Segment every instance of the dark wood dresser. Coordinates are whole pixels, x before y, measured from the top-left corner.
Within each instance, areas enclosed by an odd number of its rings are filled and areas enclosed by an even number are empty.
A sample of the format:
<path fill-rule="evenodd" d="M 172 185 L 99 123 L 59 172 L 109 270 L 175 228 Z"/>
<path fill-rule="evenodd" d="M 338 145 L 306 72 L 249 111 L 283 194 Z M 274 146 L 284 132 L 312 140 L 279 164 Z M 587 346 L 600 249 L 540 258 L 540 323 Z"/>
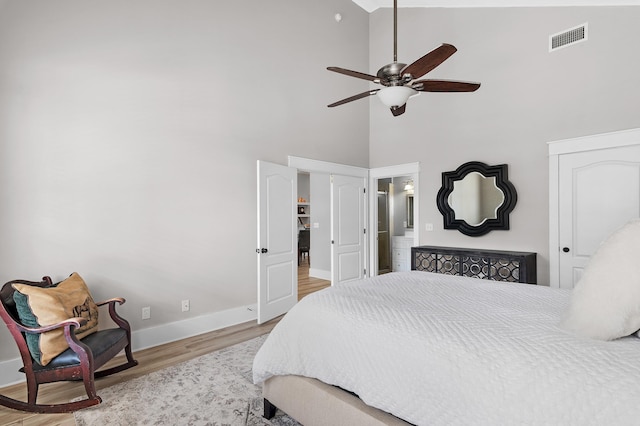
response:
<path fill-rule="evenodd" d="M 459 275 L 490 280 L 536 284 L 537 277 L 536 268 L 536 252 L 524 252 L 457 248 L 433 246 L 419 246 L 411 248 L 411 269 L 452 275 Z"/>

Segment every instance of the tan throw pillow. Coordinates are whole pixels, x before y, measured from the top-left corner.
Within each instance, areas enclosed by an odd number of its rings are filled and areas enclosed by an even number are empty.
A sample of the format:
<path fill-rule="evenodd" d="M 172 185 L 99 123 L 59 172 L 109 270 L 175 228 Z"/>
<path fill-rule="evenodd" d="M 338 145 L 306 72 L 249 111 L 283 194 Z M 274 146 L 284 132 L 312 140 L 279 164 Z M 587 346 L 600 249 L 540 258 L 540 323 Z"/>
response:
<path fill-rule="evenodd" d="M 15 290 L 14 297 L 19 316 L 24 325 L 31 327 L 39 327 L 55 324 L 70 318 L 81 317 L 86 319 L 87 323 L 76 330 L 76 336 L 80 339 L 98 330 L 98 308 L 92 298 L 84 281 L 75 271 L 71 276 L 55 286 L 43 288 L 24 284 L 12 284 Z M 69 347 L 62 328 L 40 334 L 27 334 L 29 348 L 33 358 L 43 366 L 48 364 L 51 360 Z"/>

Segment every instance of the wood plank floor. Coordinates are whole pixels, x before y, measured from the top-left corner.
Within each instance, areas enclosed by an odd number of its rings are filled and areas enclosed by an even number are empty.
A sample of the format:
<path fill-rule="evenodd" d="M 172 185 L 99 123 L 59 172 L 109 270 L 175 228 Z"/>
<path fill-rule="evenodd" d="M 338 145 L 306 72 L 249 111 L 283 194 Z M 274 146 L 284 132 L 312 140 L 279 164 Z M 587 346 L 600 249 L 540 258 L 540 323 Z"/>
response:
<path fill-rule="evenodd" d="M 111 376 L 96 380 L 96 387 L 99 395 L 100 389 L 145 375 L 150 373 L 179 363 L 256 337 L 271 331 L 281 318 L 277 318 L 264 324 L 259 325 L 254 321 L 233 326 L 163 345 L 135 352 L 134 356 L 139 362 L 138 366 Z M 0 406 L 0 425 L 23 426 L 75 426 L 74 414 L 34 414 L 13 410 Z M 83 386 L 81 382 L 65 382 L 44 385 L 40 386 L 38 403 L 47 403 L 64 402 L 77 397 L 85 395 Z M 329 286 L 329 281 L 308 277 L 308 264 L 304 262 L 298 269 L 299 283 L 299 300 L 309 294 Z M 26 387 L 23 383 L 0 389 L 0 393 L 16 399 L 26 400 Z M 120 362 L 117 358 L 106 366 Z"/>
<path fill-rule="evenodd" d="M 309 294 L 327 287 L 331 285 L 330 281 L 321 279 L 319 278 L 309 277 L 309 265 L 304 258 L 300 265 L 298 268 L 298 300 L 300 300 L 305 296 Z"/>

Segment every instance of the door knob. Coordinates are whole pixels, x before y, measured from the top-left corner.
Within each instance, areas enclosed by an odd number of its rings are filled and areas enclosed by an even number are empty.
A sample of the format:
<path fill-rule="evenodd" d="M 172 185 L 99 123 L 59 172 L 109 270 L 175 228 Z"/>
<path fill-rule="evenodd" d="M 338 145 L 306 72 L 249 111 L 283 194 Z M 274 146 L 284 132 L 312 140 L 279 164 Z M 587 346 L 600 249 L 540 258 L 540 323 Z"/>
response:
<path fill-rule="evenodd" d="M 256 253 L 267 253 L 268 251 L 268 249 L 264 248 L 260 249 L 256 249 Z"/>
<path fill-rule="evenodd" d="M 563 252 L 567 253 L 571 250 L 567 247 L 564 247 L 562 250 Z"/>

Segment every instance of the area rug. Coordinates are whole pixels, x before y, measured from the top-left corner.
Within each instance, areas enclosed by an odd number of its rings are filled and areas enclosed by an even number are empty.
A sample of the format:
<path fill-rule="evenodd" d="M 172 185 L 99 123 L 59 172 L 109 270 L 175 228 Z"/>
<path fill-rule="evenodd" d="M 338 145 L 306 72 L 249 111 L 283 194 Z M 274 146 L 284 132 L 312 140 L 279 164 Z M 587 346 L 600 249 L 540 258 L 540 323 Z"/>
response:
<path fill-rule="evenodd" d="M 98 405 L 74 413 L 76 425 L 177 425 L 282 426 L 294 426 L 299 424 L 280 411 L 270 421 L 262 417 L 263 403 L 260 386 L 252 384 L 252 361 L 265 339 L 265 335 L 179 364 L 138 378 L 103 389 L 98 392 L 104 402 Z"/>

